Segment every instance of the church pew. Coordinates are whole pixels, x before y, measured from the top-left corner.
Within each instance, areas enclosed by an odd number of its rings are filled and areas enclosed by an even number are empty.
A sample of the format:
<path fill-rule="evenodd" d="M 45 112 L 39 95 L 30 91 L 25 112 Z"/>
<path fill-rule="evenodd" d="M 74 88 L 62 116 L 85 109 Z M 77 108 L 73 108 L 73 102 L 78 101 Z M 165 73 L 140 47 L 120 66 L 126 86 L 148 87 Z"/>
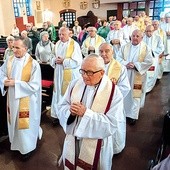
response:
<path fill-rule="evenodd" d="M 53 90 L 53 85 L 54 69 L 48 64 L 44 63 L 40 63 L 42 78 L 42 110 L 45 110 L 47 106 L 50 106 L 51 105 Z"/>

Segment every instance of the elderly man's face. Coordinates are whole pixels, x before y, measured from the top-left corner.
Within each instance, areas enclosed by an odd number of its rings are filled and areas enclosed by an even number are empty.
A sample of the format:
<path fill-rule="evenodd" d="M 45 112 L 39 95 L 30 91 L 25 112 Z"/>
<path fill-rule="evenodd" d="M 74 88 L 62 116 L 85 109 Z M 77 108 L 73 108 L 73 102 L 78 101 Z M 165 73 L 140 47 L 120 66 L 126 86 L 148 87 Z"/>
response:
<path fill-rule="evenodd" d="M 165 19 L 166 23 L 170 23 L 170 17 L 166 17 Z"/>
<path fill-rule="evenodd" d="M 147 27 L 145 32 L 148 37 L 151 37 L 152 36 L 154 31 L 154 27 Z"/>
<path fill-rule="evenodd" d="M 131 41 L 133 45 L 137 45 L 142 41 L 143 37 L 141 32 L 139 31 L 135 31 L 132 33 L 131 40 Z"/>
<path fill-rule="evenodd" d="M 98 84 L 102 78 L 104 74 L 104 70 L 98 68 L 95 63 L 93 59 L 86 59 L 83 63 L 81 67 L 81 71 L 84 83 L 87 85 L 92 86 L 94 86 Z M 88 75 L 89 74 L 91 75 Z"/>
<path fill-rule="evenodd" d="M 48 28 L 48 24 L 46 23 L 44 23 L 43 26 L 44 29 L 47 29 Z"/>
<path fill-rule="evenodd" d="M 69 31 L 65 30 L 67 29 L 62 29 L 60 30 L 59 31 L 59 37 L 62 42 L 67 42 L 69 39 Z"/>
<path fill-rule="evenodd" d="M 93 28 L 89 27 L 87 31 L 88 31 L 90 37 L 95 37 L 96 36 L 96 32 L 95 28 Z"/>
<path fill-rule="evenodd" d="M 133 21 L 132 19 L 127 19 L 127 25 L 130 25 L 128 26 L 132 25 Z"/>
<path fill-rule="evenodd" d="M 154 30 L 157 30 L 159 27 L 159 23 L 157 22 L 153 22 L 152 24 L 154 28 Z"/>
<path fill-rule="evenodd" d="M 111 45 L 105 44 L 104 44 L 100 46 L 99 51 L 100 55 L 103 59 L 105 64 L 108 64 L 111 60 L 113 57 L 113 49 L 109 46 Z"/>
<path fill-rule="evenodd" d="M 22 58 L 25 54 L 27 50 L 27 47 L 25 47 L 22 40 L 16 40 L 18 41 L 14 41 L 13 51 L 15 56 L 15 57 L 20 58 Z"/>
<path fill-rule="evenodd" d="M 114 23 L 114 28 L 115 30 L 119 30 L 121 27 L 121 23 L 116 21 Z"/>

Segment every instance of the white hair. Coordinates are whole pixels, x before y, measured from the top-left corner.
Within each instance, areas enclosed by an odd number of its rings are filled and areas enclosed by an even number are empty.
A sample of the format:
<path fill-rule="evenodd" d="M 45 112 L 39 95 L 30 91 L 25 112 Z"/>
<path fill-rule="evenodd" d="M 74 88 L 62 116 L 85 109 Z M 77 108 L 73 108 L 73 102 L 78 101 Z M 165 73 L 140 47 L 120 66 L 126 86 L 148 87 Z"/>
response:
<path fill-rule="evenodd" d="M 99 69 L 103 69 L 104 71 L 105 67 L 104 61 L 102 57 L 96 54 L 92 53 L 90 54 L 86 57 L 84 58 L 83 62 L 85 62 L 85 61 L 90 59 L 94 60 L 95 64 L 95 66 L 99 68 Z"/>

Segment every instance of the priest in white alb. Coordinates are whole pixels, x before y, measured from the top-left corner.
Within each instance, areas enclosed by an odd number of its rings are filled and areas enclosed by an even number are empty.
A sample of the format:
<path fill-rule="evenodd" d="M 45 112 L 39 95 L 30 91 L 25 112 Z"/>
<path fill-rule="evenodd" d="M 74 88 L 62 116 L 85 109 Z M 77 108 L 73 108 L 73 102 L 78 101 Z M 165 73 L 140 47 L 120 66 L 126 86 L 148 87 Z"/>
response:
<path fill-rule="evenodd" d="M 119 62 L 115 60 L 113 56 L 115 55 L 111 44 L 107 43 L 104 43 L 100 45 L 99 49 L 100 55 L 103 59 L 105 64 L 105 74 L 109 77 L 112 82 L 118 86 L 123 96 L 124 99 L 130 91 L 131 88 L 130 85 L 128 77 L 127 70 L 125 66 L 120 64 Z M 113 137 L 113 144 L 114 154 L 118 154 L 119 153 L 124 149 L 126 141 L 126 115 L 124 112 L 124 120 L 119 125 L 119 127 L 117 127 L 117 132 Z"/>
<path fill-rule="evenodd" d="M 57 115 L 56 115 L 58 111 L 57 108 L 58 103 L 61 99 L 64 94 L 67 87 L 70 81 L 76 78 L 80 77 L 79 70 L 80 67 L 82 62 L 82 56 L 80 47 L 78 43 L 69 37 L 69 29 L 62 26 L 59 30 L 59 37 L 60 39 L 56 44 L 54 48 L 54 55 L 51 60 L 51 65 L 54 69 L 54 84 L 52 101 L 51 108 L 51 117 L 54 118 L 53 124 L 57 123 Z"/>
<path fill-rule="evenodd" d="M 150 92 L 154 87 L 156 83 L 158 77 L 159 57 L 164 51 L 164 47 L 163 42 L 160 36 L 159 35 L 154 33 L 154 27 L 151 25 L 150 25 L 146 27 L 145 34 L 143 38 L 143 40 L 151 49 L 152 54 L 153 58 L 153 63 L 152 65 L 147 72 L 147 79 L 146 88 L 146 92 Z"/>
<path fill-rule="evenodd" d="M 126 66 L 128 74 L 129 81 L 131 86 L 131 89 L 127 96 L 126 96 L 124 100 L 126 117 L 128 118 L 128 121 L 130 125 L 134 125 L 135 124 L 137 119 L 138 119 L 139 113 L 140 108 L 144 106 L 145 97 L 146 91 L 146 73 L 148 69 L 149 69 L 153 62 L 153 58 L 151 53 L 151 49 L 142 41 L 143 37 L 143 33 L 139 30 L 134 30 L 131 37 L 131 42 L 122 47 L 118 58 L 117 58 L 122 64 Z"/>
<path fill-rule="evenodd" d="M 104 73 L 104 62 L 102 58 L 95 54 L 90 54 L 83 62 L 80 70 L 80 74 L 82 74 L 82 78 L 72 81 L 67 90 L 62 100 L 59 104 L 59 108 L 58 117 L 63 128 L 66 134 L 66 137 L 64 142 L 63 151 L 61 159 L 63 160 L 65 170 L 66 169 L 90 169 L 111 170 L 112 165 L 113 149 L 113 138 L 117 131 L 117 129 L 122 122 L 124 122 L 123 107 L 123 97 L 119 89 Z"/>
<path fill-rule="evenodd" d="M 10 56 L 0 68 L 0 86 L 2 94 L 5 95 L 7 92 L 7 114 L 8 124 L 9 140 L 11 144 L 11 150 L 17 150 L 21 153 L 22 157 L 20 157 L 24 160 L 28 159 L 31 155 L 32 151 L 36 149 L 37 142 L 38 138 L 41 138 L 42 133 L 42 129 L 40 128 L 41 106 L 41 72 L 40 67 L 37 61 L 32 58 L 27 52 L 27 45 L 26 41 L 20 38 L 16 38 L 14 41 L 13 52 L 14 50 L 14 55 Z"/>
<path fill-rule="evenodd" d="M 99 54 L 99 47 L 104 41 L 105 43 L 105 39 L 97 34 L 97 29 L 94 27 L 88 27 L 87 29 L 88 33 L 88 37 L 84 40 L 81 48 L 83 56 L 85 57 L 89 55 L 91 53 Z"/>

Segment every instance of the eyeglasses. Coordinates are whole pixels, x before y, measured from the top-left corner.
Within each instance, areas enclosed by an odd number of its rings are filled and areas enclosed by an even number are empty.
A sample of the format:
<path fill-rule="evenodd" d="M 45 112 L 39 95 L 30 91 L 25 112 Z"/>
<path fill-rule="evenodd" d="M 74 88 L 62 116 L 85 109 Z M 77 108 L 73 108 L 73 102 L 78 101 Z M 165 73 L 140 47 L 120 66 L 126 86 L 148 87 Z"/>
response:
<path fill-rule="evenodd" d="M 84 75 L 85 74 L 88 76 L 92 76 L 96 73 L 100 72 L 102 70 L 94 71 L 96 72 L 92 71 L 86 70 L 88 71 L 86 71 L 82 69 L 79 70 L 80 74 Z"/>

